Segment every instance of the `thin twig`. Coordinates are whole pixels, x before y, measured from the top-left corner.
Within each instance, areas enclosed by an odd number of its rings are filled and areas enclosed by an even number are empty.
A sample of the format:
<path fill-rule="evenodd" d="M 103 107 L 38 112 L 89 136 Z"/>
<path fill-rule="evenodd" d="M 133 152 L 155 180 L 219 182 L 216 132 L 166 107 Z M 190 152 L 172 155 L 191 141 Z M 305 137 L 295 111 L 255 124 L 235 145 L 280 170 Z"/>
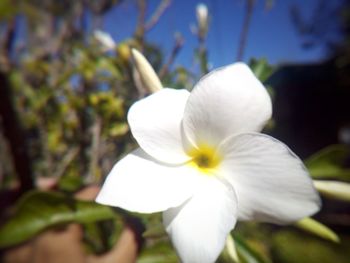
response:
<path fill-rule="evenodd" d="M 182 47 L 184 43 L 184 39 L 181 35 L 177 34 L 175 38 L 175 44 L 167 61 L 162 67 L 159 71 L 158 76 L 159 74 L 159 78 L 163 78 L 168 72 L 169 68 L 173 63 L 175 59 Z"/>
<path fill-rule="evenodd" d="M 79 122 L 79 152 L 80 170 L 80 174 L 84 177 L 87 175 L 88 171 L 89 158 L 87 150 L 88 150 L 90 139 L 88 113 L 87 109 L 84 107 L 80 109 L 77 109 L 77 114 Z M 91 84 L 87 79 L 82 79 L 78 90 L 77 95 L 82 97 L 83 102 L 83 106 L 88 104 L 87 100 L 91 88 Z"/>
<path fill-rule="evenodd" d="M 151 29 L 156 25 L 160 18 L 165 12 L 167 10 L 171 3 L 171 0 L 163 0 L 159 5 L 151 17 L 145 24 L 144 29 L 145 27 L 145 31 L 149 31 Z"/>
<path fill-rule="evenodd" d="M 97 117 L 94 124 L 92 128 L 92 133 L 91 154 L 90 161 L 89 174 L 87 179 L 87 183 L 98 183 L 99 181 L 97 170 L 98 162 L 100 154 L 100 143 L 101 135 L 102 121 L 101 119 L 98 115 Z"/>
<path fill-rule="evenodd" d="M 57 167 L 56 167 L 53 178 L 60 178 L 66 171 L 68 167 L 71 163 L 77 156 L 79 152 L 79 148 L 77 147 L 73 147 L 75 148 L 71 148 L 65 155 L 61 162 L 59 162 L 59 166 Z"/>
<path fill-rule="evenodd" d="M 205 42 L 204 40 L 202 41 L 200 40 L 198 52 L 199 52 L 200 67 L 202 75 L 204 75 L 208 73 L 209 72 L 208 65 L 208 55 Z"/>
<path fill-rule="evenodd" d="M 245 15 L 243 24 L 242 29 L 239 40 L 239 44 L 237 56 L 237 61 L 241 61 L 243 59 L 244 51 L 246 47 L 246 45 L 248 34 L 249 29 L 255 3 L 255 0 L 246 0 L 246 4 Z"/>
<path fill-rule="evenodd" d="M 11 54 L 14 42 L 15 36 L 16 21 L 14 17 L 13 19 L 9 20 L 7 24 L 6 30 L 1 39 L 0 46 L 1 53 L 0 56 L 1 56 L 0 61 L 0 68 L 7 70 L 10 68 L 11 62 Z"/>
<path fill-rule="evenodd" d="M 143 51 L 144 38 L 145 30 L 145 24 L 146 6 L 146 1 L 144 0 L 139 0 L 137 1 L 138 13 L 137 24 L 135 34 L 136 39 L 139 41 L 141 47 L 141 51 Z"/>

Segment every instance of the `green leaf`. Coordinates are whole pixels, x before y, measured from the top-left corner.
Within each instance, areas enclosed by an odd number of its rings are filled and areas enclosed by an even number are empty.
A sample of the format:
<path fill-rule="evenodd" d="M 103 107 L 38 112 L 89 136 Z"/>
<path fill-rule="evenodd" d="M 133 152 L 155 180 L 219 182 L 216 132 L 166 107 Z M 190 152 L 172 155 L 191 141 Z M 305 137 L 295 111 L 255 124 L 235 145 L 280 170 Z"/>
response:
<path fill-rule="evenodd" d="M 252 70 L 258 79 L 262 82 L 266 81 L 272 74 L 274 72 L 274 68 L 269 64 L 267 60 L 263 58 L 264 59 L 252 59 L 249 63 L 249 65 Z"/>
<path fill-rule="evenodd" d="M 145 231 L 142 235 L 145 238 L 157 238 L 162 237 L 166 235 L 166 232 L 164 227 L 162 223 L 156 224 L 158 225 L 153 226 Z"/>
<path fill-rule="evenodd" d="M 341 242 L 340 241 L 340 240 L 336 233 L 334 232 L 326 226 L 319 222 L 311 218 L 305 218 L 294 224 L 299 228 L 303 230 L 320 237 L 327 240 L 337 243 Z"/>
<path fill-rule="evenodd" d="M 68 192 L 72 192 L 76 191 L 82 187 L 83 183 L 83 179 L 81 176 L 63 175 L 65 176 L 61 176 L 58 182 L 58 188 L 62 191 Z"/>
<path fill-rule="evenodd" d="M 264 259 L 264 258 L 259 252 L 254 249 L 242 238 L 236 234 L 234 236 L 235 245 L 239 260 L 240 263 L 267 263 L 268 261 Z"/>
<path fill-rule="evenodd" d="M 161 241 L 163 242 L 158 242 L 150 247 L 148 247 L 142 251 L 136 262 L 137 263 L 165 263 L 163 262 L 170 263 L 176 263 L 180 262 L 175 252 L 170 243 L 166 241 Z"/>
<path fill-rule="evenodd" d="M 350 180 L 350 169 L 344 167 L 346 160 L 350 155 L 350 150 L 348 146 L 344 145 L 331 145 L 314 154 L 306 160 L 305 159 L 305 164 L 313 178 L 322 179 L 331 178 L 336 179 L 340 179 L 348 181 Z"/>
<path fill-rule="evenodd" d="M 116 220 L 105 220 L 103 221 L 84 224 L 84 243 L 88 251 L 92 253 L 97 254 L 106 253 L 114 247 L 118 240 L 123 229 L 120 226 L 120 222 Z"/>
<path fill-rule="evenodd" d="M 344 235 L 342 238 L 342 243 L 338 244 L 331 243 L 315 237 L 311 235 L 303 235 L 303 233 L 291 231 L 292 230 L 282 230 L 273 235 L 272 253 L 274 262 L 293 263 L 334 263 L 349 262 L 350 254 L 350 239 Z"/>
<path fill-rule="evenodd" d="M 15 1 L 7 0 L 1 0 L 0 3 L 0 20 L 4 19 L 8 19 L 13 17 L 14 16 L 15 16 L 18 11 L 18 5 Z"/>
<path fill-rule="evenodd" d="M 23 196 L 19 201 L 16 207 L 14 215 L 0 228 L 0 248 L 2 248 L 18 244 L 24 241 L 28 240 L 47 228 L 62 224 L 74 222 L 81 223 L 88 223 L 103 220 L 116 218 L 117 216 L 109 207 L 100 205 L 94 202 L 77 200 L 63 194 L 56 192 L 52 192 L 32 191 Z"/>

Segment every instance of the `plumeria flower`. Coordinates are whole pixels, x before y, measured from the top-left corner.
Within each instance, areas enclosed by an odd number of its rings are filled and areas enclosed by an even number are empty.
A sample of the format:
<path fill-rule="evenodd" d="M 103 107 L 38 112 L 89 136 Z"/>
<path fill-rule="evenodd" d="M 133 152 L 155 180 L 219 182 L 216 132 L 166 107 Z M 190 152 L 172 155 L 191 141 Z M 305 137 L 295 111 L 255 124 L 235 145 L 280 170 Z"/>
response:
<path fill-rule="evenodd" d="M 163 223 L 182 262 L 194 262 L 203 263 L 215 261 L 224 247 L 226 238 L 235 225 L 237 220 L 252 220 L 284 224 L 292 222 L 308 216 L 319 210 L 320 200 L 306 169 L 300 159 L 285 145 L 272 137 L 259 133 L 271 116 L 272 109 L 270 97 L 263 86 L 245 64 L 237 63 L 216 70 L 203 77 L 190 93 L 186 90 L 178 90 L 165 88 L 133 104 L 128 113 L 128 120 L 132 133 L 140 147 L 116 163 L 108 176 L 97 198 L 97 202 L 108 205 L 121 207 L 130 211 L 145 213 L 163 212 Z"/>

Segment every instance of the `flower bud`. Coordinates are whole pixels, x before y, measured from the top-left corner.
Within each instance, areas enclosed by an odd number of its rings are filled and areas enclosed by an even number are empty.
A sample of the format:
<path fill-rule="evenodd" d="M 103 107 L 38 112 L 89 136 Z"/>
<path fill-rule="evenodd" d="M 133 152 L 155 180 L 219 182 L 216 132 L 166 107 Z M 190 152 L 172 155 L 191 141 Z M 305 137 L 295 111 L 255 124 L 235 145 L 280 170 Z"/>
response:
<path fill-rule="evenodd" d="M 336 233 L 331 230 L 331 229 L 319 222 L 311 218 L 307 217 L 295 223 L 295 224 L 298 228 L 303 229 L 303 230 L 316 235 L 327 240 L 333 241 L 334 242 L 339 244 L 340 240 Z"/>
<path fill-rule="evenodd" d="M 94 38 L 102 45 L 103 45 L 105 51 L 107 51 L 115 49 L 116 45 L 115 41 L 113 39 L 109 33 L 99 30 L 95 30 L 93 34 Z"/>
<path fill-rule="evenodd" d="M 132 48 L 131 52 L 133 60 L 134 70 L 135 68 L 137 73 L 138 73 L 144 87 L 148 92 L 154 93 L 162 89 L 162 85 L 157 75 L 152 67 L 147 60 L 138 50 Z"/>
<path fill-rule="evenodd" d="M 348 183 L 335 181 L 331 181 L 313 180 L 315 188 L 322 194 L 327 197 L 344 201 L 350 201 L 350 184 Z"/>
<path fill-rule="evenodd" d="M 120 57 L 123 61 L 124 62 L 129 62 L 130 56 L 131 56 L 130 47 L 128 43 L 126 42 L 121 42 L 123 43 L 119 43 L 119 45 L 117 47 L 117 52 Z"/>
<path fill-rule="evenodd" d="M 206 5 L 202 3 L 199 3 L 196 8 L 196 12 L 198 23 L 198 33 L 201 38 L 205 38 L 206 35 L 208 30 L 208 9 Z"/>

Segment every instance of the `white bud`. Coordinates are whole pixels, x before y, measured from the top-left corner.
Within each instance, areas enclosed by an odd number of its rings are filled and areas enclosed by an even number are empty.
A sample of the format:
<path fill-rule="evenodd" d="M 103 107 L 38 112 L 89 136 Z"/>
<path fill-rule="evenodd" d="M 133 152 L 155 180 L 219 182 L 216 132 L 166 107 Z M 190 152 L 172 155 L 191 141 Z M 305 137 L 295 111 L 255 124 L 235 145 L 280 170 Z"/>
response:
<path fill-rule="evenodd" d="M 350 201 L 350 185 L 349 183 L 334 181 L 330 181 L 324 180 L 326 181 L 318 180 L 313 180 L 315 188 L 322 194 L 328 197 L 335 199 L 346 201 Z"/>
<path fill-rule="evenodd" d="M 201 37 L 205 37 L 206 33 L 207 35 L 208 25 L 208 9 L 206 5 L 202 3 L 199 3 L 196 8 L 196 12 L 198 23 L 198 33 L 201 34 Z"/>
<path fill-rule="evenodd" d="M 109 33 L 99 30 L 95 30 L 93 34 L 94 38 L 102 45 L 103 45 L 106 51 L 112 50 L 116 48 L 116 44 L 115 42 Z"/>
<path fill-rule="evenodd" d="M 133 60 L 134 69 L 136 69 L 137 73 L 138 73 L 143 85 L 147 90 L 148 92 L 152 92 L 153 93 L 158 91 L 162 89 L 162 85 L 161 82 L 153 68 L 147 60 L 138 50 L 132 48 L 131 52 Z"/>
<path fill-rule="evenodd" d="M 326 226 L 319 222 L 311 218 L 307 217 L 295 223 L 295 226 L 308 232 L 316 235 L 327 240 L 334 241 L 332 242 L 339 243 L 340 239 L 336 233 L 332 230 Z"/>

